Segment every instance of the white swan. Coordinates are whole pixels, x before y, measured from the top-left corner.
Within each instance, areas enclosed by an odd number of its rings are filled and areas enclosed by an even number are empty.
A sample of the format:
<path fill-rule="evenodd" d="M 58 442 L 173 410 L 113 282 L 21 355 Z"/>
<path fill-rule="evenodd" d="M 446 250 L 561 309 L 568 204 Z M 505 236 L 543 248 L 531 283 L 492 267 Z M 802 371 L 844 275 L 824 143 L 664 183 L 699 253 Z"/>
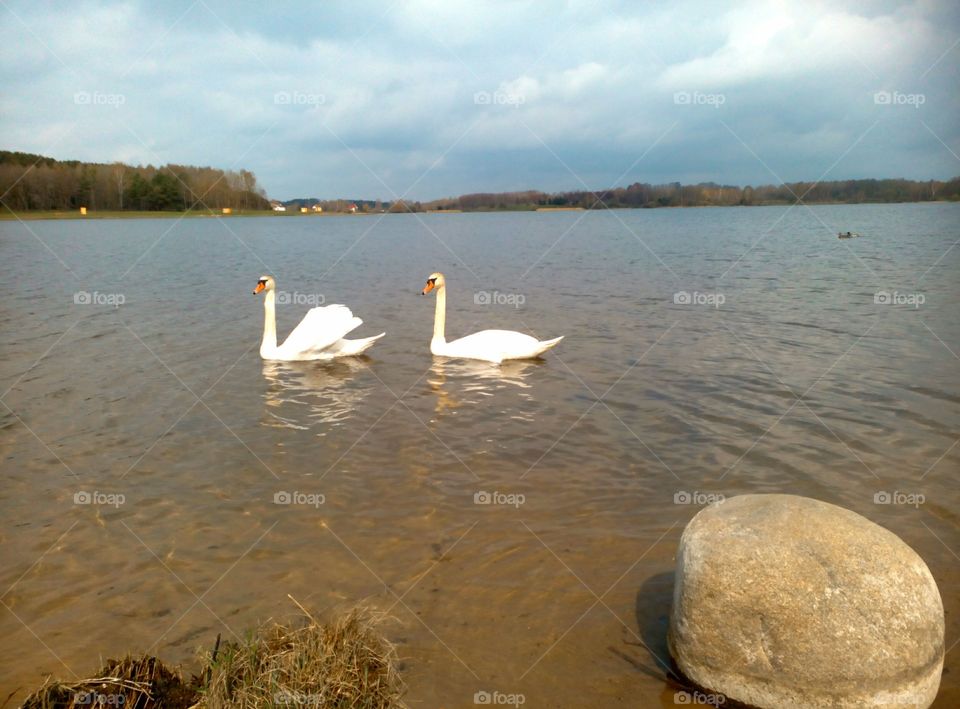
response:
<path fill-rule="evenodd" d="M 561 341 L 563 336 L 550 340 L 540 341 L 533 337 L 519 332 L 502 330 L 485 330 L 447 343 L 445 337 L 446 292 L 444 275 L 440 273 L 433 273 L 429 277 L 421 293 L 422 296 L 436 289 L 436 305 L 434 331 L 430 346 L 432 354 L 439 356 L 483 360 L 499 364 L 505 360 L 528 359 L 537 357 Z"/>
<path fill-rule="evenodd" d="M 278 346 L 277 341 L 275 307 L 275 279 L 264 274 L 259 279 L 253 293 L 266 292 L 264 304 L 265 316 L 260 354 L 263 360 L 286 361 L 327 360 L 344 356 L 359 355 L 373 345 L 384 333 L 369 338 L 350 340 L 342 338 L 364 322 L 359 318 L 354 316 L 348 307 L 339 304 L 312 308 L 282 344 Z"/>

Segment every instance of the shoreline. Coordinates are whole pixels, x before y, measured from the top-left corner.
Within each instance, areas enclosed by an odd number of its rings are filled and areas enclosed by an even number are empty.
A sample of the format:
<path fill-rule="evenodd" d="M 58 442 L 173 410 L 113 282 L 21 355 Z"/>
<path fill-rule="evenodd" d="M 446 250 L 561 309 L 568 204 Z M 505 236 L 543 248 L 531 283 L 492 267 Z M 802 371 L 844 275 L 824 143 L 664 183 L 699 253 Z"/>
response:
<path fill-rule="evenodd" d="M 789 202 L 771 202 L 762 204 L 740 205 L 703 205 L 644 207 L 605 207 L 594 209 L 586 209 L 582 207 L 535 207 L 516 209 L 443 210 L 364 212 L 325 212 L 321 213 L 277 212 L 270 210 L 234 210 L 229 215 L 216 211 L 125 211 L 111 210 L 97 211 L 89 210 L 85 215 L 76 210 L 67 211 L 55 210 L 46 210 L 15 212 L 6 209 L 0 212 L 0 221 L 82 220 L 117 219 L 164 219 L 205 218 L 266 217 L 286 218 L 333 217 L 348 217 L 402 214 L 436 214 L 513 213 L 522 212 L 535 213 L 569 212 L 600 212 L 612 210 L 639 210 L 720 208 L 789 207 Z M 811 206 L 937 204 L 959 203 L 953 200 L 924 200 L 908 202 L 813 202 L 804 204 Z"/>
<path fill-rule="evenodd" d="M 66 211 L 60 210 L 44 210 L 20 212 L 5 210 L 0 213 L 0 221 L 74 220 L 119 219 L 141 219 L 220 218 L 243 217 L 276 217 L 280 218 L 295 217 L 357 216 L 349 213 L 323 213 L 275 212 L 271 210 L 234 210 L 229 214 L 211 210 L 199 211 L 132 211 L 107 210 L 99 211 L 88 210 L 87 214 L 82 214 L 77 210 Z"/>

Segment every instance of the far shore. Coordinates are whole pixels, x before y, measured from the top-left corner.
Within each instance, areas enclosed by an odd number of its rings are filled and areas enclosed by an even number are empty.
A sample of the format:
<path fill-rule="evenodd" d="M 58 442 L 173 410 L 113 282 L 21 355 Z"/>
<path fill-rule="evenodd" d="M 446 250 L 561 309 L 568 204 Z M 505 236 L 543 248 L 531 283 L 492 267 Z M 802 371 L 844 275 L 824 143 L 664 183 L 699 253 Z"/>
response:
<path fill-rule="evenodd" d="M 315 217 L 338 216 L 357 216 L 357 214 L 341 212 L 303 213 L 294 211 L 278 212 L 271 210 L 252 210 L 234 209 L 226 215 L 222 211 L 208 210 L 172 211 L 131 211 L 109 210 L 88 210 L 86 214 L 81 214 L 79 210 L 44 210 L 12 212 L 4 208 L 0 213 L 0 220 L 8 221 L 109 219 L 185 218 L 210 217 L 228 218 L 233 217 Z"/>
<path fill-rule="evenodd" d="M 14 212 L 7 209 L 0 210 L 0 221 L 70 220 L 97 219 L 147 219 L 151 218 L 170 219 L 192 218 L 271 217 L 286 218 L 301 217 L 350 217 L 395 214 L 446 214 L 510 212 L 548 213 L 553 212 L 622 210 L 751 207 L 791 206 L 785 202 L 770 202 L 745 205 L 683 205 L 652 207 L 603 207 L 587 210 L 581 207 L 546 206 L 499 209 L 475 209 L 471 210 L 447 209 L 412 211 L 359 212 L 300 212 L 293 209 L 288 211 L 232 209 L 228 214 L 219 210 L 153 211 L 89 210 L 84 215 L 78 210 L 43 210 Z M 956 200 L 926 200 L 913 202 L 808 202 L 807 206 L 825 206 L 881 204 L 933 204 L 954 203 Z"/>

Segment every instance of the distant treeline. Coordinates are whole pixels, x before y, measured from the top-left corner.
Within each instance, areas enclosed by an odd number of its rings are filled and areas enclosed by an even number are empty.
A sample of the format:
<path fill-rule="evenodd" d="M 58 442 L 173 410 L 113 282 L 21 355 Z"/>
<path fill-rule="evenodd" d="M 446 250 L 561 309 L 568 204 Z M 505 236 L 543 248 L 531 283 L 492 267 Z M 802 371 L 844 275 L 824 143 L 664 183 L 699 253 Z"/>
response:
<path fill-rule="evenodd" d="M 45 210 L 73 210 L 83 206 L 93 210 L 145 210 L 182 211 L 192 208 L 270 209 L 269 203 L 254 174 L 245 170 L 234 171 L 170 164 L 161 167 L 90 163 L 73 160 L 61 161 L 46 157 L 20 152 L 0 151 L 0 193 L 3 205 L 14 211 Z"/>
<path fill-rule="evenodd" d="M 554 193 L 531 190 L 515 192 L 469 194 L 426 202 L 401 200 L 393 202 L 374 200 L 322 200 L 314 198 L 298 198 L 284 202 L 289 208 L 321 206 L 324 212 L 350 212 L 355 205 L 357 212 L 415 212 L 452 210 L 469 211 L 526 211 L 544 208 L 580 208 L 585 209 L 719 206 L 742 206 L 792 204 L 800 197 L 807 203 L 886 203 L 960 200 L 960 176 L 947 181 L 917 181 L 902 179 L 863 179 L 813 183 L 805 182 L 745 187 L 704 183 L 689 185 L 674 183 L 659 185 L 636 183 L 624 188 L 614 188 L 593 192 L 584 190 Z"/>
<path fill-rule="evenodd" d="M 405 203 L 400 211 L 449 210 L 477 211 L 490 210 L 524 210 L 555 207 L 593 209 L 704 206 L 768 205 L 793 203 L 800 197 L 807 203 L 876 203 L 919 202 L 941 200 L 960 200 L 960 176 L 947 181 L 915 181 L 903 179 L 862 179 L 813 183 L 802 182 L 773 186 L 744 187 L 704 183 L 693 185 L 674 183 L 659 185 L 636 183 L 624 188 L 615 188 L 596 191 L 576 191 L 553 193 L 534 191 L 470 194 L 423 203 Z M 392 205 L 395 212 L 399 205 Z"/>
<path fill-rule="evenodd" d="M 46 210 L 73 210 L 83 206 L 93 210 L 158 210 L 181 211 L 194 208 L 267 210 L 272 207 L 252 172 L 168 164 L 160 167 L 63 161 L 22 152 L 0 151 L 0 203 L 13 211 Z M 324 212 L 410 212 L 456 210 L 469 211 L 532 210 L 540 208 L 577 208 L 588 209 L 791 204 L 801 197 L 805 203 L 880 203 L 960 200 L 960 176 L 947 181 L 892 179 L 867 179 L 745 187 L 704 183 L 694 185 L 633 183 L 627 187 L 591 191 L 583 190 L 553 193 L 532 190 L 516 192 L 470 194 L 427 202 L 301 198 L 283 202 L 289 207 L 321 206 Z"/>

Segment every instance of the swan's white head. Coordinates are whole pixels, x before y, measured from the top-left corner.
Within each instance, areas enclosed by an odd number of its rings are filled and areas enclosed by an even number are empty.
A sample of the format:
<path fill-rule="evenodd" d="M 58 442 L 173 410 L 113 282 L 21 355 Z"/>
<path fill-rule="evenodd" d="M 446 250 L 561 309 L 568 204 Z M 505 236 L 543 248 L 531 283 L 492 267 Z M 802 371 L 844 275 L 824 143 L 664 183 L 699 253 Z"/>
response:
<path fill-rule="evenodd" d="M 421 295 L 425 295 L 431 292 L 432 290 L 441 288 L 445 286 L 445 280 L 443 274 L 438 272 L 435 272 L 430 275 L 427 280 L 425 286 L 421 292 Z"/>
<path fill-rule="evenodd" d="M 254 295 L 258 294 L 263 291 L 273 291 L 276 286 L 274 278 L 268 275 L 262 275 L 258 280 L 257 284 L 253 292 Z"/>

